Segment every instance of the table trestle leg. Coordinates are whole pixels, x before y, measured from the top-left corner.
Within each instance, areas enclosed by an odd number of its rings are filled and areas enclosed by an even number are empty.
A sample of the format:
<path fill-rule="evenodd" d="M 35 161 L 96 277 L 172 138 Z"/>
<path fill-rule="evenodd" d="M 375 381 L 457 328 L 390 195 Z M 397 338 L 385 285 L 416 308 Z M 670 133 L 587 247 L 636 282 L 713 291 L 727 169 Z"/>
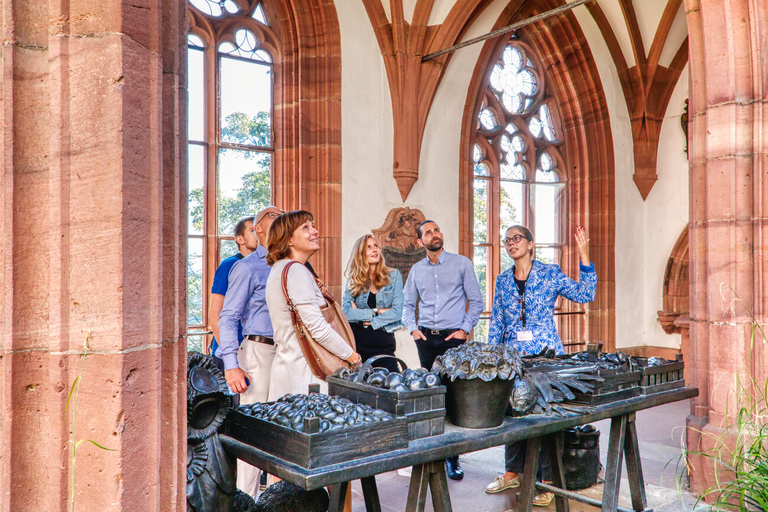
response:
<path fill-rule="evenodd" d="M 539 461 L 539 453 L 541 445 L 541 437 L 527 439 L 526 454 L 522 484 L 518 497 L 518 511 L 531 512 L 535 490 L 536 477 Z"/>
<path fill-rule="evenodd" d="M 369 477 L 365 477 L 360 479 L 367 512 L 382 512 L 377 486 L 375 476 L 371 476 Z"/>
<path fill-rule="evenodd" d="M 343 482 L 329 486 L 330 490 L 330 495 L 329 512 L 343 512 L 348 489 L 349 489 L 349 482 Z"/>
<path fill-rule="evenodd" d="M 604 512 L 611 512 L 616 510 L 618 503 L 625 439 L 627 419 L 626 414 L 619 417 L 612 418 L 611 423 L 607 456 L 602 506 L 601 510 Z"/>
<path fill-rule="evenodd" d="M 546 451 L 551 464 L 552 480 L 553 486 L 562 489 L 566 488 L 563 464 L 562 463 L 562 457 L 564 446 L 564 440 L 563 431 L 544 436 L 542 449 Z M 555 502 L 557 512 L 569 512 L 568 498 L 555 493 Z"/>
<path fill-rule="evenodd" d="M 645 492 L 644 479 L 639 451 L 635 418 L 635 413 L 629 413 L 628 420 L 626 426 L 626 434 L 624 444 L 628 480 L 632 503 L 632 508 L 637 511 L 642 511 L 647 510 L 647 500 Z"/>
<path fill-rule="evenodd" d="M 425 467 L 430 463 L 413 466 L 406 507 L 406 512 L 423 512 L 425 508 L 427 493 L 427 489 L 429 482 L 429 473 Z"/>

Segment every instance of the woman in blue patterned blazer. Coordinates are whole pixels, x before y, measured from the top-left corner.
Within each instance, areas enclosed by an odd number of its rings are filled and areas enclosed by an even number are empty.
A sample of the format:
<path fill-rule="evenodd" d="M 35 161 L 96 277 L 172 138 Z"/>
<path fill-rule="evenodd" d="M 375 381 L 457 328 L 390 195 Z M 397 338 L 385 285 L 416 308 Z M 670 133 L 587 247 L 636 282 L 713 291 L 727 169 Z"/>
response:
<path fill-rule="evenodd" d="M 514 266 L 497 276 L 489 335 L 489 343 L 508 343 L 513 345 L 523 354 L 535 354 L 548 347 L 560 354 L 564 353 L 563 346 L 556 329 L 553 315 L 555 302 L 559 295 L 579 304 L 594 301 L 597 281 L 594 265 L 590 262 L 588 244 L 584 227 L 578 227 L 575 235 L 580 261 L 580 281 L 575 281 L 566 276 L 557 264 L 544 264 L 533 258 L 534 248 L 533 234 L 524 226 L 511 226 L 507 231 L 503 242 L 508 253 L 514 262 Z"/>
<path fill-rule="evenodd" d="M 563 354 L 564 350 L 554 322 L 554 305 L 558 296 L 580 303 L 592 302 L 595 297 L 597 279 L 594 267 L 589 258 L 588 241 L 584 227 L 577 228 L 575 236 L 580 262 L 580 278 L 578 282 L 568 278 L 557 264 L 546 264 L 534 259 L 534 241 L 532 233 L 525 227 L 517 225 L 507 229 L 503 243 L 514 263 L 513 267 L 497 276 L 488 343 L 509 343 L 516 347 L 522 355 L 539 353 L 546 348 L 554 349 L 557 354 Z M 493 493 L 520 486 L 519 474 L 524 469 L 526 441 L 505 446 L 505 472 L 486 487 L 486 492 Z M 553 493 L 543 493 L 534 497 L 533 505 L 546 506 L 553 500 Z M 549 479 L 549 462 L 542 457 L 540 461 L 543 479 Z"/>

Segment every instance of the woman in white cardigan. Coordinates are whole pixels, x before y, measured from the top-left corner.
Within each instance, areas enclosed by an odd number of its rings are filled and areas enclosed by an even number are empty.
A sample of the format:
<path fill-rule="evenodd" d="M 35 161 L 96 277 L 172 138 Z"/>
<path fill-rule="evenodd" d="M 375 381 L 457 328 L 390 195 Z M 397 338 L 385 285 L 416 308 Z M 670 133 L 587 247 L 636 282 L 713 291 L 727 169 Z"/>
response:
<path fill-rule="evenodd" d="M 287 278 L 287 291 L 302 320 L 314 339 L 340 358 L 354 365 L 360 363 L 360 357 L 325 320 L 320 309 L 326 302 L 312 274 L 304 265 L 312 255 L 320 249 L 318 230 L 314 227 L 314 217 L 309 211 L 299 210 L 285 213 L 277 217 L 269 229 L 267 262 L 272 266 L 266 285 L 266 300 L 273 328 L 276 350 L 271 370 L 268 401 L 273 401 L 288 393 L 307 393 L 309 384 L 321 384 L 321 392 L 326 393 L 328 388 L 325 382 L 313 376 L 301 350 L 293 325 L 281 282 L 283 268 L 292 260 L 301 264 L 290 266 Z"/>

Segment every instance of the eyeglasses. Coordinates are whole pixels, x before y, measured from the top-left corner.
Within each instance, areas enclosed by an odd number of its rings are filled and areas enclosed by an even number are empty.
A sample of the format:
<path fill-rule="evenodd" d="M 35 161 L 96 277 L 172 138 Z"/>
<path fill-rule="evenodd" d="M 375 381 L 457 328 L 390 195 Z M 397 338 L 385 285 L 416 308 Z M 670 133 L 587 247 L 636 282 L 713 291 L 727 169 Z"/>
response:
<path fill-rule="evenodd" d="M 278 212 L 272 211 L 268 211 L 263 214 L 256 220 L 254 224 L 257 224 L 261 222 L 266 217 L 273 219 L 274 219 L 285 212 L 280 211 Z"/>
<path fill-rule="evenodd" d="M 516 234 L 511 237 L 502 239 L 503 246 L 504 245 L 506 245 L 510 243 L 510 242 L 514 242 L 516 244 L 520 243 L 525 237 L 520 234 Z"/>

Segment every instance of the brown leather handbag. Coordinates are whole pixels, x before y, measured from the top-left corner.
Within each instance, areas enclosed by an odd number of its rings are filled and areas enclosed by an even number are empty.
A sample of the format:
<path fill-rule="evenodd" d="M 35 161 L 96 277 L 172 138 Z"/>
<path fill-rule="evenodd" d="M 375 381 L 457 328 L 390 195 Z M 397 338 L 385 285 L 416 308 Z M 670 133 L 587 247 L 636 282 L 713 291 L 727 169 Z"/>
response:
<path fill-rule="evenodd" d="M 344 367 L 350 368 L 351 364 L 329 351 L 314 339 L 302 320 L 297 309 L 288 295 L 287 286 L 288 269 L 297 261 L 292 261 L 287 263 L 283 270 L 281 282 L 283 291 L 286 298 L 293 325 L 303 354 L 313 375 L 318 378 L 324 380 L 339 368 Z M 327 304 L 320 308 L 324 318 L 354 351 L 356 347 L 353 332 L 339 304 L 327 290 L 325 286 L 319 279 L 314 278 Z"/>

